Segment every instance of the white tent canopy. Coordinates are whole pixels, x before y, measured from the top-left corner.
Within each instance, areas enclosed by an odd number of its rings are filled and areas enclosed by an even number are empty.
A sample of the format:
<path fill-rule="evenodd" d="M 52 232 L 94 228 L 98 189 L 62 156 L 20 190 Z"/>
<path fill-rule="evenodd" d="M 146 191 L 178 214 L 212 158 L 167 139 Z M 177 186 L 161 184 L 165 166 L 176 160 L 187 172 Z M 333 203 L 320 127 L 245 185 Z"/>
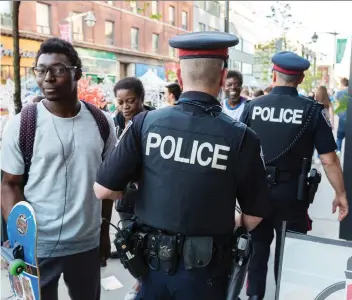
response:
<path fill-rule="evenodd" d="M 146 102 L 149 102 L 152 106 L 159 107 L 163 105 L 164 99 L 164 98 L 161 93 L 164 92 L 165 87 L 168 83 L 159 77 L 150 69 L 145 73 L 145 74 L 140 77 L 139 78 L 143 84 L 145 91 L 145 98 Z"/>
<path fill-rule="evenodd" d="M 145 74 L 138 78 L 142 81 L 145 89 L 151 89 L 163 91 L 165 87 L 168 83 L 159 77 L 150 69 L 148 69 L 148 70 Z"/>

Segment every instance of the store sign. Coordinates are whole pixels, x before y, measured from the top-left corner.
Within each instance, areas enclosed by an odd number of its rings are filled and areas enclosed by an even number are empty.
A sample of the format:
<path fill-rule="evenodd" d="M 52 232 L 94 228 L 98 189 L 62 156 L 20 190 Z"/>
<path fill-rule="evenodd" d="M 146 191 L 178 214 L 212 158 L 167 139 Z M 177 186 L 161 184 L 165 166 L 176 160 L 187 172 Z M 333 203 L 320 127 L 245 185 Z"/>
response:
<path fill-rule="evenodd" d="M 2 43 L 0 46 L 0 56 L 8 56 L 12 57 L 14 52 L 13 49 L 7 49 Z M 28 51 L 21 49 L 20 50 L 20 56 L 24 58 L 35 58 L 37 53 L 36 52 Z"/>
<path fill-rule="evenodd" d="M 82 48 L 76 48 L 77 51 L 80 57 L 92 58 L 96 59 L 95 58 L 101 59 L 112 60 L 116 61 L 117 59 L 116 54 L 111 52 L 101 51 L 92 49 Z"/>

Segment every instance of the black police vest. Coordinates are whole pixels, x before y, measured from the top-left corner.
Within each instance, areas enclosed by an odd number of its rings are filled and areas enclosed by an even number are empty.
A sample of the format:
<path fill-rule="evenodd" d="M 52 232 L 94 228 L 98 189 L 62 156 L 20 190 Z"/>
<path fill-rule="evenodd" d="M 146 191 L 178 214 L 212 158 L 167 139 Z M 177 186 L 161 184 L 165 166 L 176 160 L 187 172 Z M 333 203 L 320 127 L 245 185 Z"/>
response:
<path fill-rule="evenodd" d="M 313 101 L 307 98 L 292 95 L 276 94 L 271 94 L 263 96 L 249 104 L 251 109 L 247 118 L 251 128 L 259 135 L 266 165 L 273 166 L 277 166 L 280 170 L 289 171 L 295 174 L 299 174 L 301 169 L 302 158 L 312 154 L 313 148 L 313 137 L 312 133 L 316 118 L 317 104 Z"/>
<path fill-rule="evenodd" d="M 148 113 L 144 121 L 141 138 L 142 142 L 143 160 L 138 199 L 135 208 L 135 213 L 141 222 L 157 229 L 179 234 L 200 236 L 205 235 L 212 236 L 232 234 L 236 196 L 236 179 L 235 179 L 237 155 L 246 126 L 234 121 L 221 112 L 215 117 L 199 108 L 198 114 L 184 109 L 189 104 L 183 104 L 179 106 L 164 108 Z"/>

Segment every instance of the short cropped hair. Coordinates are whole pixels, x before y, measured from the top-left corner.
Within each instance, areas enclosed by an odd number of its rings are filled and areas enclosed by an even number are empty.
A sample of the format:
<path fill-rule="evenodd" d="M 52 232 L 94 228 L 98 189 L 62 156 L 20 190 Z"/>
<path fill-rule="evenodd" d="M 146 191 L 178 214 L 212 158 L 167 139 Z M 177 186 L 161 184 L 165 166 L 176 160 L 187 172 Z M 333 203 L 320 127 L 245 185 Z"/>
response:
<path fill-rule="evenodd" d="M 40 55 L 45 54 L 57 53 L 66 55 L 72 66 L 76 66 L 80 71 L 82 68 L 82 63 L 77 52 L 72 44 L 64 40 L 54 37 L 56 38 L 50 38 L 45 41 L 41 44 L 40 48 L 37 53 L 35 61 L 36 65 Z"/>
<path fill-rule="evenodd" d="M 143 102 L 144 102 L 145 92 L 143 84 L 138 78 L 134 77 L 125 77 L 117 82 L 114 87 L 114 93 L 116 97 L 116 95 L 118 90 L 127 89 L 125 90 L 130 90 Z"/>

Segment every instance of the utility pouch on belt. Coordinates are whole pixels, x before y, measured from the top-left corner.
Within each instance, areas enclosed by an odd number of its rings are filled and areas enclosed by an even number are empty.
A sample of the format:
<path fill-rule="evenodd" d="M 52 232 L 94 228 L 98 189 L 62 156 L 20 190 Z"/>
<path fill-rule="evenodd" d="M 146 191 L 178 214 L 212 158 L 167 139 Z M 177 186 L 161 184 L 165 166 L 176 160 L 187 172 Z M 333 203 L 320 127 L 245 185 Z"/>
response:
<path fill-rule="evenodd" d="M 213 237 L 186 237 L 184 243 L 183 250 L 183 254 L 184 262 L 186 270 L 189 270 L 195 268 L 200 268 L 208 266 L 211 261 L 213 253 Z"/>
<path fill-rule="evenodd" d="M 169 275 L 171 275 L 175 273 L 177 269 L 179 253 L 178 254 L 177 239 L 178 237 L 175 235 L 162 235 L 159 237 L 158 248 L 158 256 L 160 263 L 160 267 Z"/>

